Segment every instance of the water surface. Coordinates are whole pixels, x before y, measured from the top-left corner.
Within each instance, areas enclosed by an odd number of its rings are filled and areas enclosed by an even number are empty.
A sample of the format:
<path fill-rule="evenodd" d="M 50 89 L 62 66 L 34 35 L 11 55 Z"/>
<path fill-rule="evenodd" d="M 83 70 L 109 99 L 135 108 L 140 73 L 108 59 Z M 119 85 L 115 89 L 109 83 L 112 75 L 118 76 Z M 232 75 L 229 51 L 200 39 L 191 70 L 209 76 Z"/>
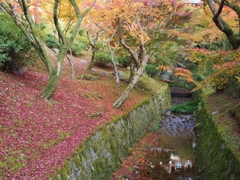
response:
<path fill-rule="evenodd" d="M 194 180 L 198 179 L 197 174 L 197 168 L 194 155 L 194 149 L 195 144 L 194 139 L 194 126 L 196 122 L 193 115 L 172 114 L 169 110 L 164 116 L 163 114 L 163 119 L 160 125 L 160 128 L 156 134 L 157 137 L 155 143 L 149 149 L 147 157 L 149 165 L 144 168 L 139 169 L 138 179 L 147 180 L 151 179 L 156 180 Z"/>

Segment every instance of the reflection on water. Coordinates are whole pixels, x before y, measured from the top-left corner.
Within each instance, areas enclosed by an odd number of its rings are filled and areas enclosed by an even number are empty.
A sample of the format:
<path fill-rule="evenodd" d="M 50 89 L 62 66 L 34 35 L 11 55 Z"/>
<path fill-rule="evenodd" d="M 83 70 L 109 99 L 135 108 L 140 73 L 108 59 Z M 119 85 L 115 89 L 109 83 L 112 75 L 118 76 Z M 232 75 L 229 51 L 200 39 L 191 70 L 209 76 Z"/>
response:
<path fill-rule="evenodd" d="M 138 179 L 146 180 L 150 179 L 157 180 L 197 180 L 197 168 L 195 163 L 195 159 L 193 149 L 195 145 L 194 140 L 194 134 L 193 129 L 195 124 L 195 120 L 194 116 L 190 115 L 174 115 L 169 112 L 164 115 L 163 120 L 160 125 L 160 129 L 157 133 L 158 138 L 154 144 L 149 150 L 148 157 L 149 166 L 140 170 L 139 173 Z"/>

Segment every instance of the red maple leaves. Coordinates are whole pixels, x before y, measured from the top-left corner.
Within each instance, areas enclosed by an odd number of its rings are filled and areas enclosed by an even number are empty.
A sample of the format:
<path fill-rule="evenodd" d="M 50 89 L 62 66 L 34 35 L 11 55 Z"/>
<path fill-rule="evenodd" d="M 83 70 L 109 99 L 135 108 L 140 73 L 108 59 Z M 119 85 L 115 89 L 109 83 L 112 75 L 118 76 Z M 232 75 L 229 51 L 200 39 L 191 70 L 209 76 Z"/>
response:
<path fill-rule="evenodd" d="M 29 71 L 20 76 L 8 75 L 0 72 L 0 138 L 0 162 L 1 170 L 0 177 L 27 179 L 48 179 L 50 175 L 53 175 L 55 170 L 64 164 L 65 160 L 70 157 L 77 147 L 99 126 L 103 125 L 117 115 L 122 114 L 140 100 L 139 98 L 140 94 L 132 94 L 129 101 L 125 103 L 121 110 L 113 108 L 112 104 L 118 95 L 115 92 L 115 86 L 114 79 L 103 77 L 98 81 L 86 81 L 84 80 L 78 81 L 70 79 L 62 79 L 51 101 L 45 101 L 39 96 L 40 92 L 44 87 L 47 79 L 47 75 L 35 72 Z"/>

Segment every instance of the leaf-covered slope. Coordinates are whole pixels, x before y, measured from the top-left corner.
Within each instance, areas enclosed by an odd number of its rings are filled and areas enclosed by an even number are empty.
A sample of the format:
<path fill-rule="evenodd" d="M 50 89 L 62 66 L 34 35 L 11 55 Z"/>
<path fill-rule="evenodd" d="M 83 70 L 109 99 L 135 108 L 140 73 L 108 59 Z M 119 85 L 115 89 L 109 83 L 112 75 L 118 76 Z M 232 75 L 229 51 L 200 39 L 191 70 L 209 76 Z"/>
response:
<path fill-rule="evenodd" d="M 26 71 L 22 76 L 11 75 L 0 72 L 0 178 L 13 179 L 11 178 L 36 179 L 47 179 L 56 169 L 64 164 L 64 160 L 69 157 L 80 144 L 92 133 L 99 127 L 110 121 L 112 117 L 122 114 L 135 106 L 148 96 L 146 92 L 138 89 L 133 91 L 128 99 L 123 105 L 121 109 L 116 109 L 111 106 L 120 94 L 120 92 L 116 92 L 114 78 L 99 75 L 99 80 L 94 81 L 76 80 L 62 78 L 51 101 L 46 101 L 40 97 L 41 90 L 45 87 L 48 75 L 33 71 Z"/>

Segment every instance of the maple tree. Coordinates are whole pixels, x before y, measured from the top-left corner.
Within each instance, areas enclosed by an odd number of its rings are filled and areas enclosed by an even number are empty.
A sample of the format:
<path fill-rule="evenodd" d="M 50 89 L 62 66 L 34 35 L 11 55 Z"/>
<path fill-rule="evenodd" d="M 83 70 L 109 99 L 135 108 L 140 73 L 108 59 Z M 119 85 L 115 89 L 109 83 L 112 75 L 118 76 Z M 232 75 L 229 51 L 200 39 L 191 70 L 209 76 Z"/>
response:
<path fill-rule="evenodd" d="M 173 40 L 177 41 L 185 47 L 186 49 L 196 47 L 201 48 L 214 49 L 219 48 L 220 41 L 221 42 L 224 43 L 224 35 L 216 26 L 212 20 L 212 14 L 209 8 L 200 6 L 194 7 L 196 6 L 192 7 L 191 6 L 193 13 L 194 11 L 193 18 L 189 22 L 184 24 L 182 28 L 175 29 L 169 30 L 169 33 L 170 37 L 177 37 Z M 217 45 L 216 47 L 216 42 L 219 42 Z M 225 44 L 221 45 L 224 46 Z"/>
<path fill-rule="evenodd" d="M 227 32 L 227 29 L 231 29 L 233 34 L 234 38 L 238 39 L 239 25 L 238 16 L 236 12 L 226 5 L 230 2 L 236 5 L 240 3 L 231 1 L 225 2 L 219 6 L 220 1 L 215 1 L 219 3 L 216 3 L 213 5 L 212 9 L 207 6 L 200 7 L 195 9 L 195 15 L 191 22 L 185 24 L 183 28 L 179 29 L 169 30 L 171 37 L 177 36 L 177 40 L 182 41 L 185 45 L 185 51 L 183 51 L 182 55 L 185 60 L 189 60 L 197 67 L 197 71 L 194 75 L 196 81 L 195 83 L 197 87 L 193 90 L 202 89 L 206 93 L 212 92 L 218 90 L 225 88 L 230 79 L 235 76 L 239 73 L 239 65 L 238 50 L 230 51 L 234 47 L 231 42 L 228 34 L 226 40 L 226 34 L 222 33 L 221 29 L 216 25 L 216 19 L 214 22 L 212 16 L 214 8 L 217 13 L 217 8 L 221 8 L 218 12 L 218 19 Z M 192 80 L 185 76 L 189 74 L 175 73 L 178 75 L 183 75 L 190 81 Z M 230 44 L 227 44 L 227 39 L 229 39 Z M 228 22 L 228 24 L 222 23 L 224 22 Z M 237 47 L 234 48 L 238 49 Z"/>
<path fill-rule="evenodd" d="M 133 68 L 130 69 L 137 69 L 137 70 L 128 86 L 122 94 L 116 101 L 113 105 L 114 107 L 119 108 L 124 102 L 133 88 L 136 83 L 143 73 L 147 64 L 151 56 L 156 53 L 161 43 L 161 39 L 165 34 L 167 29 L 170 29 L 184 22 L 191 17 L 191 12 L 183 8 L 184 5 L 175 1 L 170 1 L 165 0 L 161 1 L 155 0 L 154 1 L 144 0 L 139 1 L 127 0 L 123 1 L 118 0 L 114 1 L 108 1 L 99 6 L 98 12 L 95 19 L 97 21 L 105 22 L 105 26 L 109 27 L 110 34 L 114 34 L 114 30 L 117 29 L 117 38 L 114 38 L 116 45 L 118 40 L 122 47 L 131 55 L 133 63 L 132 62 Z"/>
<path fill-rule="evenodd" d="M 4 9 L 13 19 L 16 24 L 22 31 L 36 51 L 39 56 L 45 65 L 48 71 L 49 75 L 49 79 L 47 85 L 41 93 L 42 98 L 50 99 L 51 98 L 56 88 L 61 76 L 63 61 L 75 38 L 79 31 L 81 23 L 83 19 L 93 6 L 95 4 L 96 0 L 92 2 L 89 6 L 82 11 L 81 12 L 76 1 L 75 0 L 63 1 L 56 0 L 54 1 L 46 1 L 52 8 L 54 26 L 57 32 L 58 37 L 60 45 L 57 60 L 57 64 L 55 68 L 49 56 L 44 42 L 41 37 L 41 29 L 39 25 L 39 18 L 40 12 L 44 12 L 48 8 L 42 8 L 41 5 L 42 5 L 41 1 L 27 1 L 23 0 L 13 1 L 9 1 L 1 0 L 0 4 Z M 61 25 L 61 14 L 60 7 L 66 7 L 66 6 L 74 12 L 75 21 L 71 31 L 70 38 L 67 38 L 63 31 L 63 27 Z"/>
<path fill-rule="evenodd" d="M 106 44 L 109 52 L 110 56 L 111 61 L 113 65 L 115 74 L 116 84 L 117 90 L 120 86 L 119 74 L 118 70 L 117 65 L 115 61 L 115 54 L 118 49 L 119 45 L 119 44 L 116 40 L 117 30 L 118 32 L 118 26 L 112 26 L 111 21 L 109 21 L 109 18 L 111 18 L 111 15 L 103 11 L 109 8 L 105 6 L 107 5 L 108 7 L 109 3 L 106 3 L 99 1 L 95 6 L 91 12 L 90 12 L 85 20 L 85 27 L 89 35 L 89 33 L 91 33 L 93 37 L 92 43 L 89 44 L 93 47 L 92 54 L 91 62 L 88 68 L 89 71 L 94 62 L 94 57 L 97 50 L 96 49 L 96 42 L 99 36 L 101 33 L 101 37 L 107 41 L 102 44 Z M 113 5 L 117 2 L 112 2 Z M 106 14 L 101 14 L 104 12 Z M 89 41 L 91 41 L 90 39 L 89 37 Z M 104 52 L 104 53 L 108 53 L 108 52 Z"/>
<path fill-rule="evenodd" d="M 92 69 L 95 61 L 95 56 L 98 48 L 97 47 L 97 39 L 98 41 L 100 34 L 101 36 L 102 31 L 101 29 L 93 27 L 91 26 L 96 26 L 92 23 L 90 23 L 84 26 L 85 30 L 86 29 L 88 40 L 92 50 L 91 60 L 89 65 L 87 69 L 89 72 Z"/>
<path fill-rule="evenodd" d="M 115 43 L 113 47 L 111 46 L 112 40 L 115 35 L 117 32 L 119 27 L 117 26 L 114 31 L 112 35 L 108 38 L 108 48 L 110 52 L 112 64 L 113 64 L 115 73 L 116 85 L 119 90 L 120 85 L 119 82 L 120 84 L 119 80 L 120 82 L 119 77 L 119 73 L 117 67 L 117 66 L 114 59 L 115 57 L 115 53 L 118 48 L 119 44 L 115 45 Z"/>
<path fill-rule="evenodd" d="M 236 81 L 240 70 L 240 51 L 238 50 L 230 50 L 226 51 L 220 50 L 215 51 L 203 49 L 189 49 L 187 53 L 188 55 L 188 60 L 189 60 L 196 64 L 198 68 L 198 73 L 196 74 L 200 77 L 199 82 L 194 82 L 196 83 L 196 87 L 194 90 L 202 89 L 205 94 L 208 94 L 225 88 L 228 82 L 234 77 L 236 77 Z"/>
<path fill-rule="evenodd" d="M 218 28 L 218 29 L 224 33 L 228 39 L 231 45 L 233 50 L 235 50 L 239 48 L 240 44 L 240 5 L 239 1 L 231 0 L 205 0 L 213 15 L 212 19 L 215 24 Z"/>

